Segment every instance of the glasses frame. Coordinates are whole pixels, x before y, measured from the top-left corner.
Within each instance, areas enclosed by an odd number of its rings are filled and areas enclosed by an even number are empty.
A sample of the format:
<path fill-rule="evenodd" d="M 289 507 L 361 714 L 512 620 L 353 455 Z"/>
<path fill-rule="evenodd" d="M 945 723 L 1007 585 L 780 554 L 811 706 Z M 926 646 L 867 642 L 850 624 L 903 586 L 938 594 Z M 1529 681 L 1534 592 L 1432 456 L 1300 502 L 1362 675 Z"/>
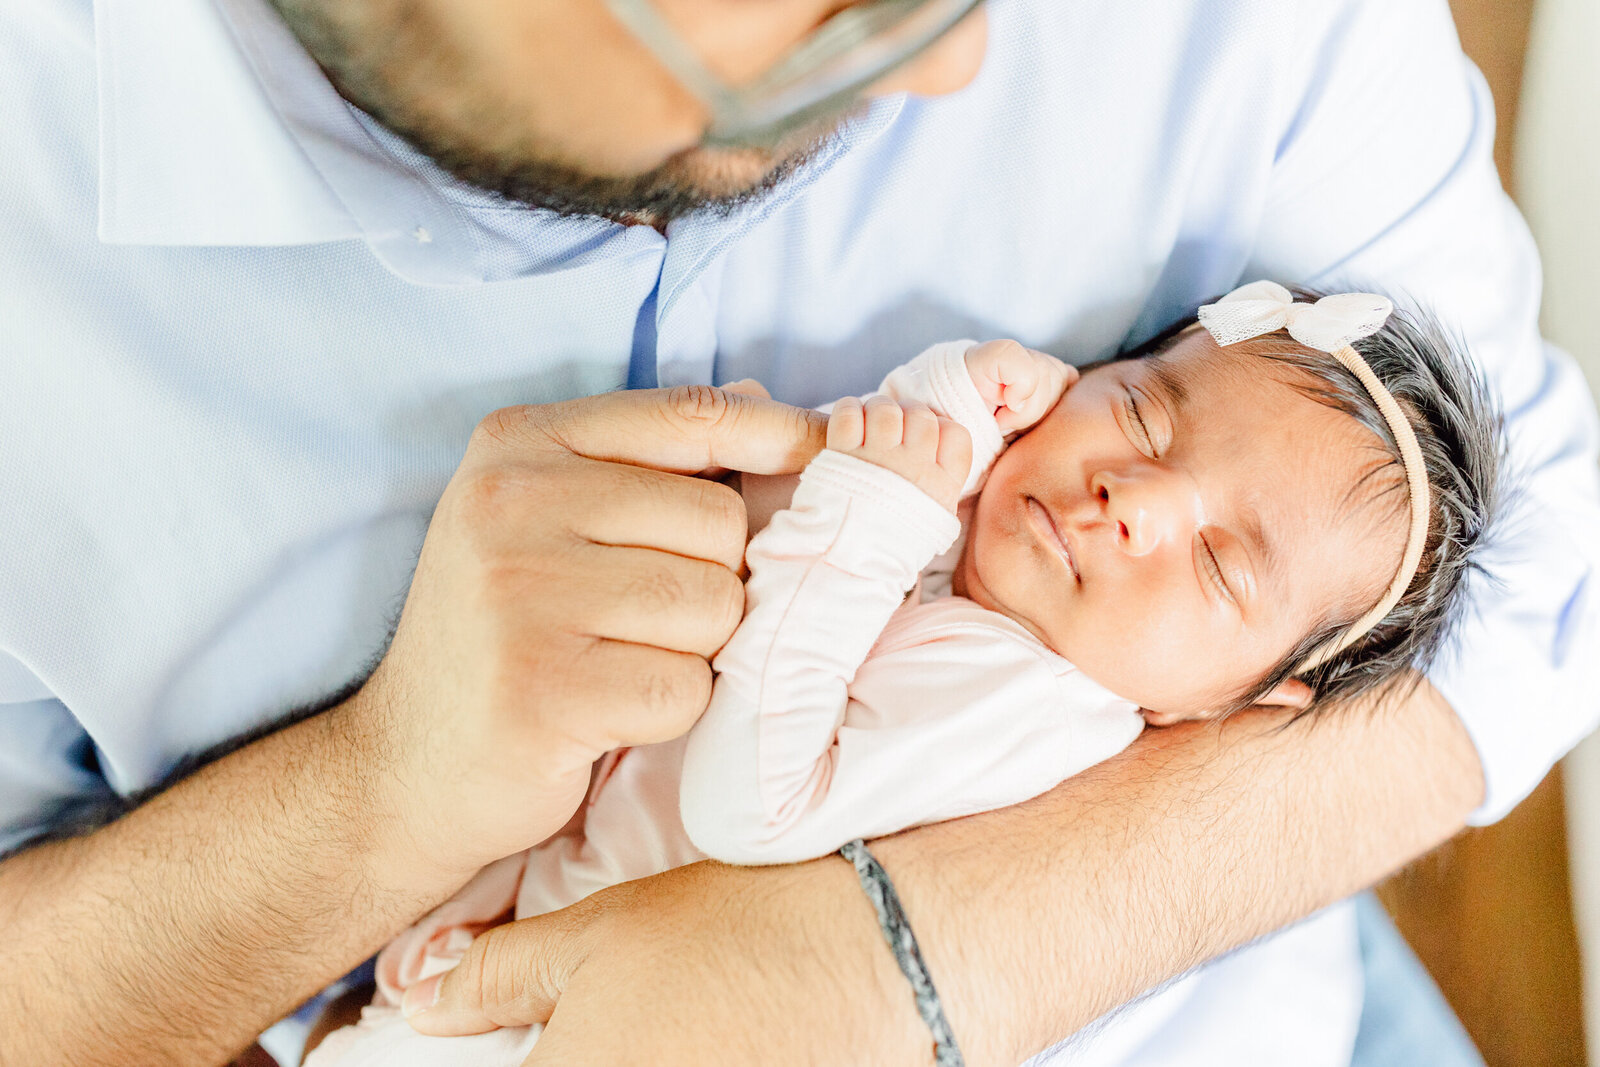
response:
<path fill-rule="evenodd" d="M 604 0 L 610 11 L 712 115 L 701 144 L 713 147 L 769 147 L 813 121 L 848 110 L 872 84 L 918 56 L 984 3 L 980 0 L 867 0 L 838 12 L 814 30 L 765 73 L 746 85 L 732 86 L 713 74 L 649 0 Z"/>

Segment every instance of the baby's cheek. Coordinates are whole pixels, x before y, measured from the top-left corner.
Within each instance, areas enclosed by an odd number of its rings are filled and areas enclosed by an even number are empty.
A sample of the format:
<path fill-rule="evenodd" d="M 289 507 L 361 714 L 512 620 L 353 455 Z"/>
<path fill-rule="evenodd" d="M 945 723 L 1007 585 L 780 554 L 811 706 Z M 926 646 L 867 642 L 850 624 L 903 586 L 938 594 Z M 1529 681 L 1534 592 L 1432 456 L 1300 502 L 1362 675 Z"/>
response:
<path fill-rule="evenodd" d="M 1091 628 L 1096 636 L 1087 652 L 1093 663 L 1076 663 L 1084 672 L 1122 697 L 1156 710 L 1192 713 L 1207 693 L 1216 692 L 1218 678 L 1229 653 L 1194 625 L 1195 621 L 1184 613 L 1150 603 L 1139 604 L 1137 594 L 1129 593 L 1124 604 L 1105 606 L 1106 621 Z"/>

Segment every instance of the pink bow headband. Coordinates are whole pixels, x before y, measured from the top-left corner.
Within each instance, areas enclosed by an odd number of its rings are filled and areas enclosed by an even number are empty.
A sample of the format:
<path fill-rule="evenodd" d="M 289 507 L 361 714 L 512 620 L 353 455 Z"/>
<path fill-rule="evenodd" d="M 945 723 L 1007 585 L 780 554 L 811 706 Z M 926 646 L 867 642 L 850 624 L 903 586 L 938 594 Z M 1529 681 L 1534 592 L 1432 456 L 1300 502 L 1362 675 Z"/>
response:
<path fill-rule="evenodd" d="M 1407 542 L 1399 568 L 1380 602 L 1337 637 L 1310 655 L 1294 672 L 1300 675 L 1327 662 L 1377 625 L 1403 596 L 1416 573 L 1424 549 L 1431 508 L 1431 496 L 1422 453 L 1411 425 L 1396 401 L 1351 343 L 1380 329 L 1394 308 L 1391 302 L 1380 295 L 1360 293 L 1330 295 L 1312 303 L 1298 303 L 1284 286 L 1263 279 L 1237 288 L 1213 304 L 1199 307 L 1198 320 L 1221 347 L 1283 329 L 1302 345 L 1329 353 L 1358 378 L 1378 407 L 1398 445 L 1409 490 L 1411 519 Z"/>

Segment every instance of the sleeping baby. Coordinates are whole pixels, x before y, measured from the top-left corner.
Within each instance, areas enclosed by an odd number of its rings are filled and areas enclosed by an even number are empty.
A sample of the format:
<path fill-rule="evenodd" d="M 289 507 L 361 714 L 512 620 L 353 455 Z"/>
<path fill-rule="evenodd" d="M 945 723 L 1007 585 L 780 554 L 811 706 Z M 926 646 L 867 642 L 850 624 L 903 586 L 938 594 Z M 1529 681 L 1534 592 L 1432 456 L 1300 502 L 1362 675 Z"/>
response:
<path fill-rule="evenodd" d="M 1125 748 L 1143 729 L 1270 705 L 1317 713 L 1417 680 L 1457 615 L 1464 578 L 1489 524 L 1498 470 L 1498 425 L 1480 380 L 1432 324 L 1369 294 L 1295 295 L 1273 282 L 1242 287 L 1127 357 L 1079 372 L 1010 341 L 941 343 L 890 374 L 875 395 L 833 405 L 826 445 L 748 549 L 747 617 L 713 664 L 718 674 L 709 708 L 687 738 L 607 755 L 575 824 L 543 845 L 495 863 L 379 955 L 377 999 L 358 1025 L 334 1032 L 307 1065 L 522 1064 L 541 1027 L 448 1038 L 419 1036 L 403 1017 L 488 925 L 566 907 L 598 889 L 709 857 L 736 863 L 779 863 L 824 856 L 850 841 L 1021 802 Z M 745 480 L 752 511 L 777 480 Z"/>

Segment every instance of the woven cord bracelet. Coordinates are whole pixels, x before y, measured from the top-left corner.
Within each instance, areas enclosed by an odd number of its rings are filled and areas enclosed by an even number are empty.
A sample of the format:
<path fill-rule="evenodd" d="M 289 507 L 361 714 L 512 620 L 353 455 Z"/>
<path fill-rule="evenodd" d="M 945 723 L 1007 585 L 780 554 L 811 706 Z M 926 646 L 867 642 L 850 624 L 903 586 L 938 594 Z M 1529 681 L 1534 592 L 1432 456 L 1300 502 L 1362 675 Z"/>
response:
<path fill-rule="evenodd" d="M 876 911 L 881 930 L 902 972 L 911 984 L 918 1013 L 932 1033 L 936 1067 L 964 1067 L 964 1061 L 906 915 L 891 881 L 883 868 L 868 850 L 863 840 L 857 839 L 846 844 L 839 851 L 854 867 L 861 885 Z"/>

